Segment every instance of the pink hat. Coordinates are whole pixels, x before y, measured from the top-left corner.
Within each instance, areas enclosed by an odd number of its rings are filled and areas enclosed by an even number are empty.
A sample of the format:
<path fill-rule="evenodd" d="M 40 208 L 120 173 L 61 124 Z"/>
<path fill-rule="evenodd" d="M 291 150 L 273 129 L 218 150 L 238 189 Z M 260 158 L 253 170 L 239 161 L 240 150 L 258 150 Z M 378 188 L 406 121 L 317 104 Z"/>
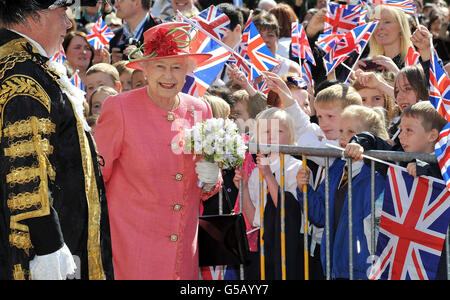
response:
<path fill-rule="evenodd" d="M 189 33 L 191 28 L 190 24 L 184 23 L 169 22 L 171 23 L 163 23 L 153 27 L 144 32 L 144 43 L 140 47 L 129 54 L 129 62 L 126 67 L 142 70 L 138 65 L 138 62 L 177 57 L 184 56 L 192 57 L 198 64 L 208 59 L 213 55 L 209 54 L 190 54 L 190 45 L 192 41 L 191 37 Z M 139 52 L 143 53 L 139 58 L 132 58 L 134 54 Z"/>

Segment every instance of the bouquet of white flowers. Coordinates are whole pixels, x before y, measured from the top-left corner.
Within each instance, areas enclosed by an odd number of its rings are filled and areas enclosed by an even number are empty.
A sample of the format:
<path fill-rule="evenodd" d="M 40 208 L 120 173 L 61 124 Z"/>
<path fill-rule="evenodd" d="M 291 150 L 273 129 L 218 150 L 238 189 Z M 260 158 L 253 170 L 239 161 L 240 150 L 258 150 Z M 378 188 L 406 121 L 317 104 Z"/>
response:
<path fill-rule="evenodd" d="M 236 125 L 232 120 L 211 118 L 195 124 L 192 128 L 186 131 L 185 140 L 185 150 L 196 155 L 203 155 L 204 160 L 211 163 L 216 163 L 221 169 L 229 169 L 241 165 L 245 158 L 245 153 L 247 149 L 244 140 L 239 131 Z"/>

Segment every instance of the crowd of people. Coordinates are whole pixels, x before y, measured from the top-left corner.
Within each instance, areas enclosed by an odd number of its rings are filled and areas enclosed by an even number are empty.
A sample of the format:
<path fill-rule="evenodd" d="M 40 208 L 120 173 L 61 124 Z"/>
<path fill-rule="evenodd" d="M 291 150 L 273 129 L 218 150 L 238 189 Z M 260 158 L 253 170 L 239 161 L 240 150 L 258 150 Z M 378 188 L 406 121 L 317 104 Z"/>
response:
<path fill-rule="evenodd" d="M 243 134 L 255 143 L 324 147 L 328 144 L 343 147 L 347 156 L 354 158 L 352 174 L 348 174 L 347 160 L 335 159 L 329 162 L 330 193 L 331 269 L 333 279 L 348 279 L 348 175 L 353 177 L 354 231 L 359 247 L 354 256 L 354 273 L 356 278 L 367 279 L 368 258 L 371 253 L 368 222 L 370 218 L 370 169 L 362 159 L 362 152 L 372 149 L 424 153 L 433 153 L 440 131 L 447 123 L 429 102 L 429 76 L 431 45 L 436 49 L 442 68 L 450 74 L 450 15 L 448 5 L 441 0 L 424 3 L 416 0 L 417 18 L 392 7 L 382 5 L 368 6 L 368 20 L 377 16 L 379 23 L 362 55 L 352 56 L 347 63 L 353 70 L 341 65 L 328 75 L 322 62 L 326 53 L 315 44 L 324 27 L 328 2 L 303 0 L 280 4 L 272 0 L 250 1 L 242 7 L 233 6 L 233 1 L 157 0 L 117 0 L 112 2 L 98 1 L 96 6 L 69 6 L 70 2 L 50 11 L 62 9 L 71 24 L 66 25 L 62 45 L 66 55 L 64 79 L 79 74 L 85 90 L 82 114 L 72 99 L 74 118 L 71 124 L 54 115 L 59 111 L 69 114 L 72 109 L 51 104 L 52 109 L 17 113 L 0 98 L 2 110 L 2 143 L 7 163 L 2 171 L 2 216 L 7 222 L 17 215 L 15 226 L 1 231 L 8 236 L 16 235 L 16 242 L 2 243 L 22 252 L 2 249 L 8 258 L 0 259 L 3 278 L 41 278 L 46 278 L 45 260 L 35 258 L 68 252 L 83 258 L 82 278 L 96 278 L 91 271 L 96 260 L 100 277 L 122 279 L 199 279 L 197 238 L 198 216 L 219 214 L 219 190 L 228 194 L 234 208 L 224 203 L 223 214 L 243 206 L 251 254 L 244 273 L 244 279 L 260 279 L 259 236 L 260 221 L 259 176 L 264 178 L 264 236 L 267 279 L 281 279 L 280 216 L 280 157 L 277 153 L 247 155 L 242 169 L 221 170 L 190 155 L 173 155 L 180 142 L 176 140 L 184 126 L 191 126 L 197 121 L 196 112 L 201 112 L 202 118 L 229 118 L 235 120 Z M 261 92 L 235 64 L 227 64 L 201 99 L 180 93 L 185 77 L 195 69 L 195 65 L 209 57 L 180 47 L 171 54 L 156 46 L 155 37 L 171 39 L 170 29 L 180 30 L 175 16 L 178 10 L 189 19 L 213 4 L 230 18 L 230 27 L 222 41 L 233 49 L 240 42 L 245 23 L 251 12 L 253 21 L 266 45 L 279 62 L 278 66 L 262 73 L 269 89 L 268 94 Z M 308 234 L 310 258 L 309 273 L 311 279 L 324 279 L 325 252 L 324 173 L 324 158 L 308 157 L 306 169 L 302 167 L 302 157 L 285 156 L 286 241 L 287 279 L 304 279 L 304 234 Z M 314 86 L 300 84 L 301 64 L 309 63 L 292 56 L 291 23 L 296 21 L 303 25 L 317 65 L 310 65 Z M 33 221 L 37 217 L 20 215 L 12 200 L 25 193 L 41 193 L 44 174 L 48 174 L 47 206 L 51 207 L 49 220 Z M 96 245 L 102 255 L 91 258 L 93 231 L 91 221 L 74 221 L 61 198 L 87 190 L 85 198 L 96 194 L 102 210 L 91 212 L 92 205 L 81 204 L 82 216 L 90 220 L 96 214 Z M 107 47 L 97 50 L 87 41 L 87 33 L 101 15 L 115 35 Z M 30 135 L 47 137 L 50 148 L 28 154 L 7 155 L 6 149 L 23 142 L 19 139 Z M 442 179 L 439 166 L 415 160 L 405 165 L 412 176 L 427 175 Z M 39 125 L 36 130 L 14 136 L 11 127 L 18 122 L 31 122 L 47 117 L 56 129 Z M 70 143 L 89 148 L 90 160 L 80 162 L 78 167 L 69 157 L 81 154 L 67 150 Z M 386 178 L 386 167 L 376 165 L 375 195 L 381 202 Z M 32 179 L 15 179 L 8 173 L 14 168 L 25 171 L 33 167 L 42 170 Z M 8 19 L 1 26 L 12 32 L 33 38 L 35 33 L 16 26 L 18 20 Z M 44 244 L 51 238 L 35 232 L 46 230 L 50 223 L 60 224 L 53 231 L 59 243 Z M 404 66 L 410 45 L 421 55 L 417 65 Z M 304 233 L 303 188 L 307 184 L 309 229 Z M 70 226 L 81 226 L 88 239 L 79 244 Z M 442 254 L 437 278 L 446 278 L 446 260 Z M 43 4 L 36 12 L 47 11 L 55 1 L 35 1 Z M 0 84 L 7 80 L 10 68 L 0 68 Z M 39 211 L 44 202 L 33 203 L 30 199 L 24 206 Z M 58 128 L 76 127 L 63 139 Z M 132 55 L 142 45 L 152 45 L 152 49 L 143 46 L 144 54 Z M 84 177 L 97 178 L 95 188 Z M 56 47 L 49 48 L 39 43 L 49 55 Z M 40 83 L 45 91 L 56 88 Z M 197 176 L 207 184 L 199 187 Z M 240 180 L 243 198 L 238 199 Z M 69 259 L 58 259 L 61 266 Z M 173 121 L 187 120 L 187 125 Z"/>

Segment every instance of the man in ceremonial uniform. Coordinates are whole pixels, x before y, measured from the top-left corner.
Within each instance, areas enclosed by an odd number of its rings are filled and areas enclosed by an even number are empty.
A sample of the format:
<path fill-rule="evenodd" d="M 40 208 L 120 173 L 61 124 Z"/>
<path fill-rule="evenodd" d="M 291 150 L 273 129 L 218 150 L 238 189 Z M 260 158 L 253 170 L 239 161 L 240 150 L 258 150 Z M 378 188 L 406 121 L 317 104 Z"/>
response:
<path fill-rule="evenodd" d="M 83 93 L 71 85 L 61 64 L 48 61 L 50 57 L 59 50 L 66 31 L 72 26 L 66 15 L 66 6 L 72 4 L 73 0 L 20 0 L 12 1 L 0 0 L 0 122 L 0 279 L 66 279 L 68 275 L 81 279 L 113 279 L 113 274 L 108 215 L 105 194 L 94 143 L 83 115 Z"/>

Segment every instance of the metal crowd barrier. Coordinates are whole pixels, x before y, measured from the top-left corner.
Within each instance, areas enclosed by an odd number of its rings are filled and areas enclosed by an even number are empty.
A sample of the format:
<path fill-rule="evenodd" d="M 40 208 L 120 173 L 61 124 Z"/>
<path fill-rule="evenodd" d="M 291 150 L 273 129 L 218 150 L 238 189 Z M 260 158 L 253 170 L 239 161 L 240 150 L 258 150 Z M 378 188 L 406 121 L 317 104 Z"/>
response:
<path fill-rule="evenodd" d="M 264 154 L 273 153 L 280 153 L 280 174 L 282 174 L 280 207 L 281 211 L 281 243 L 283 243 L 285 235 L 284 191 L 284 155 L 286 154 L 306 157 L 310 156 L 325 157 L 325 212 L 326 210 L 324 234 L 326 235 L 326 260 L 325 273 L 327 281 L 331 279 L 330 249 L 329 250 L 330 241 L 329 212 L 330 214 L 329 199 L 329 158 L 343 158 L 347 160 L 348 164 L 348 173 L 352 175 L 352 158 L 343 157 L 343 151 L 330 148 L 314 148 L 283 145 L 248 144 L 249 152 L 253 154 L 260 153 Z M 374 151 L 366 151 L 364 154 L 381 160 L 398 162 L 408 162 L 415 158 L 429 163 L 437 163 L 436 157 L 432 154 L 412 153 L 372 150 Z M 353 213 L 352 208 L 352 176 L 348 176 L 348 213 L 349 217 L 348 221 L 349 231 L 349 279 L 354 280 L 353 267 L 353 230 L 352 217 Z M 375 162 L 371 160 L 371 251 L 370 255 L 375 255 L 376 246 L 375 231 Z M 264 242 L 262 238 L 264 231 L 264 212 L 262 176 L 260 175 L 260 199 L 261 206 L 255 209 L 260 209 L 260 248 L 261 270 L 261 280 L 265 280 L 265 271 Z M 445 241 L 446 247 L 447 273 L 447 279 L 450 280 L 450 259 L 449 234 L 450 230 L 448 228 Z M 286 279 L 286 262 L 285 249 L 282 244 L 282 279 Z M 305 238 L 304 244 L 307 250 L 308 245 L 307 241 L 308 231 L 306 230 L 304 234 Z M 243 199 L 242 181 L 241 180 L 239 193 L 240 199 Z M 240 279 L 244 279 L 243 265 L 240 265 Z M 240 201 L 240 211 L 243 211 L 242 201 Z M 220 203 L 222 198 L 220 194 L 219 201 Z M 304 255 L 309 255 L 306 250 Z M 309 279 L 306 275 L 304 279 Z M 221 202 L 218 206 L 222 207 Z M 306 256 L 304 261 L 307 262 Z"/>

